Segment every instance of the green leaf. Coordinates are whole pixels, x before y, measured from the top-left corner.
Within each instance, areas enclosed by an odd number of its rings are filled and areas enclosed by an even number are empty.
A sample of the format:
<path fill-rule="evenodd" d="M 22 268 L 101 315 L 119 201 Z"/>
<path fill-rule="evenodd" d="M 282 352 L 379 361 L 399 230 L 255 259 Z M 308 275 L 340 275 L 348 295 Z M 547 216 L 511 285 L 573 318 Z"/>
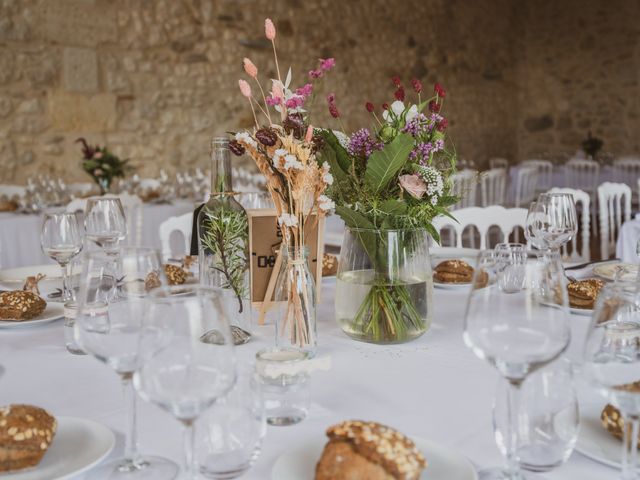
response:
<path fill-rule="evenodd" d="M 399 134 L 393 141 L 385 146 L 383 150 L 376 151 L 370 156 L 365 173 L 365 182 L 377 194 L 386 187 L 390 181 L 404 166 L 413 147 L 414 140 L 409 134 Z"/>
<path fill-rule="evenodd" d="M 426 223 L 425 226 L 426 230 L 437 243 L 440 244 L 440 237 L 439 233 L 431 223 Z"/>
<path fill-rule="evenodd" d="M 334 176 L 338 183 L 348 180 L 348 176 L 346 172 L 342 170 L 336 159 L 336 154 L 334 150 L 330 148 L 324 148 L 320 153 L 318 160 L 319 164 L 321 164 L 325 161 L 329 164 L 330 168 L 330 173 Z"/>
<path fill-rule="evenodd" d="M 346 225 L 351 228 L 370 229 L 375 229 L 374 224 L 367 218 L 363 215 L 346 206 L 338 205 L 335 210 L 338 215 L 345 221 Z"/>
<path fill-rule="evenodd" d="M 351 167 L 351 159 L 348 153 L 339 141 L 335 134 L 330 130 L 323 130 L 322 135 L 325 140 L 326 144 L 334 151 L 337 163 L 344 172 L 348 173 Z"/>
<path fill-rule="evenodd" d="M 405 215 L 407 210 L 407 205 L 404 201 L 397 199 L 388 199 L 380 204 L 379 209 L 390 216 Z"/>

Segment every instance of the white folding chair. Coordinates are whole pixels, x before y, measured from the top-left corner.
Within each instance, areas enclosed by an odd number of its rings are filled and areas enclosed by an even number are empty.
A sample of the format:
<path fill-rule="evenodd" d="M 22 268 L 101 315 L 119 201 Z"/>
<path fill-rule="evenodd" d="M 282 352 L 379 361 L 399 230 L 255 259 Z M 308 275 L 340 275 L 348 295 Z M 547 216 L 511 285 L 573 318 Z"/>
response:
<path fill-rule="evenodd" d="M 481 192 L 482 206 L 485 207 L 492 205 L 504 205 L 505 201 L 506 184 L 507 174 L 505 168 L 494 168 L 481 174 Z"/>
<path fill-rule="evenodd" d="M 513 208 L 507 209 L 501 206 L 492 206 L 484 208 L 478 207 L 473 207 L 457 210 L 452 213 L 456 220 L 443 216 L 436 217 L 433 221 L 433 225 L 439 233 L 445 227 L 451 228 L 455 231 L 456 241 L 455 247 L 462 248 L 462 238 L 465 228 L 472 225 L 476 227 L 480 235 L 480 249 L 487 249 L 487 238 L 491 227 L 496 226 L 500 229 L 501 235 L 500 242 L 507 242 L 510 234 L 518 226 L 524 229 L 528 210 L 523 208 Z"/>
<path fill-rule="evenodd" d="M 509 163 L 507 159 L 506 158 L 498 157 L 494 157 L 489 160 L 489 165 L 491 170 L 492 169 L 501 168 L 507 170 L 508 168 Z"/>
<path fill-rule="evenodd" d="M 565 187 L 586 191 L 590 196 L 592 208 L 592 224 L 596 223 L 597 202 L 598 198 L 597 193 L 599 178 L 600 167 L 598 163 L 592 160 L 580 159 L 575 158 L 568 161 L 565 165 Z"/>
<path fill-rule="evenodd" d="M 610 258 L 611 253 L 615 252 L 617 235 L 623 222 L 631 219 L 631 190 L 627 184 L 606 182 L 598 187 L 598 200 L 600 227 L 601 255 L 602 259 Z"/>
<path fill-rule="evenodd" d="M 262 190 L 264 190 L 266 185 L 266 178 L 260 172 L 253 172 L 245 168 L 237 168 L 233 167 L 232 172 L 234 183 L 234 190 L 238 192 L 252 192 Z"/>
<path fill-rule="evenodd" d="M 538 179 L 538 169 L 535 167 L 520 166 L 517 171 L 516 180 L 515 207 L 528 206 L 535 198 Z"/>
<path fill-rule="evenodd" d="M 162 257 L 165 259 L 171 258 L 173 254 L 171 246 L 171 234 L 176 231 L 181 232 L 184 242 L 184 254 L 188 254 L 190 250 L 192 232 L 193 214 L 194 213 L 190 212 L 179 216 L 173 216 L 162 222 L 159 227 L 159 234 L 161 245 Z"/>
<path fill-rule="evenodd" d="M 476 205 L 477 171 L 466 169 L 451 175 L 450 180 L 452 183 L 451 193 L 461 198 L 459 202 L 452 207 L 454 209 L 466 208 Z"/>
<path fill-rule="evenodd" d="M 590 197 L 588 193 L 581 190 L 566 188 L 554 188 L 549 190 L 549 193 L 564 193 L 572 195 L 578 211 L 580 211 L 580 225 L 582 249 L 579 253 L 578 246 L 577 237 L 574 237 L 569 244 L 563 246 L 562 249 L 563 260 L 569 263 L 584 263 L 590 261 Z M 569 253 L 569 245 L 571 245 L 571 253 Z"/>
<path fill-rule="evenodd" d="M 138 196 L 124 193 L 118 194 L 106 194 L 100 198 L 119 198 L 123 207 L 127 226 L 127 236 L 124 242 L 127 245 L 140 245 L 142 241 L 143 202 Z M 88 198 L 93 198 L 92 196 L 87 198 L 78 198 L 71 201 L 66 207 L 66 211 L 70 212 L 85 211 Z"/>
<path fill-rule="evenodd" d="M 26 192 L 26 188 L 25 186 L 6 184 L 0 184 L 0 195 L 9 198 L 18 197 L 22 197 Z"/>
<path fill-rule="evenodd" d="M 614 161 L 613 166 L 613 177 L 615 182 L 628 184 L 633 190 L 634 186 L 634 179 L 640 178 L 640 158 L 634 157 L 623 157 Z M 635 204 L 640 203 L 640 194 L 633 203 Z"/>
<path fill-rule="evenodd" d="M 545 160 L 539 160 L 534 159 L 530 160 L 526 160 L 522 162 L 523 166 L 531 167 L 535 167 L 538 172 L 538 179 L 536 187 L 536 191 L 537 193 L 546 191 L 552 187 L 552 182 L 553 166 L 552 162 Z"/>

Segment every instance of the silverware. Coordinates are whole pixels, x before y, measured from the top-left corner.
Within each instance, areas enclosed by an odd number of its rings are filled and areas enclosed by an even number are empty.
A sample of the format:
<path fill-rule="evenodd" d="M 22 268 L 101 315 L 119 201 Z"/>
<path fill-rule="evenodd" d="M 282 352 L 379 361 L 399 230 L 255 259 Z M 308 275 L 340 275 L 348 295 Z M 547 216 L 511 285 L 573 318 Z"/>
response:
<path fill-rule="evenodd" d="M 620 259 L 616 258 L 612 259 L 609 259 L 590 262 L 588 262 L 581 264 L 565 268 L 565 271 L 570 270 L 576 270 L 584 268 L 590 266 L 603 263 L 607 263 L 611 262 L 620 261 Z"/>

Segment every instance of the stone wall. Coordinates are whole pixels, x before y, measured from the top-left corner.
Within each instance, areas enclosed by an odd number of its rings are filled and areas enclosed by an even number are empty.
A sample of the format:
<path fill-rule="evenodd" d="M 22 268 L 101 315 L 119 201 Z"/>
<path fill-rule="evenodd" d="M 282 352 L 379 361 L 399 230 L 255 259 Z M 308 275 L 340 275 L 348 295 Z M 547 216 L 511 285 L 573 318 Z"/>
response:
<path fill-rule="evenodd" d="M 304 75 L 320 57 L 334 56 L 338 64 L 325 83 L 336 94 L 347 130 L 370 124 L 363 102 L 390 102 L 393 90 L 389 78 L 396 73 L 408 80 L 415 75 L 427 85 L 439 80 L 448 90 L 444 111 L 451 121 L 450 132 L 460 155 L 482 163 L 492 156 L 517 157 L 547 147 L 571 149 L 590 127 L 618 148 L 637 148 L 632 133 L 637 126 L 638 45 L 632 10 L 610 12 L 597 6 L 586 8 L 582 2 L 491 0 L 409 0 L 393 2 L 379 0 L 0 0 L 0 182 L 22 182 L 37 171 L 63 175 L 76 180 L 86 178 L 79 167 L 80 147 L 72 142 L 81 135 L 93 143 L 105 144 L 122 157 L 131 158 L 142 176 L 155 175 L 161 167 L 171 170 L 207 165 L 209 136 L 251 125 L 251 111 L 237 91 L 237 79 L 242 76 L 241 59 L 248 55 L 261 70 L 263 80 L 276 75 L 271 50 L 263 35 L 263 19 L 268 16 L 277 23 L 280 64 L 293 66 L 294 83 L 304 84 Z M 317 101 L 313 123 L 339 126 L 326 115 L 324 100 Z M 569 22 L 579 10 L 581 22 Z"/>

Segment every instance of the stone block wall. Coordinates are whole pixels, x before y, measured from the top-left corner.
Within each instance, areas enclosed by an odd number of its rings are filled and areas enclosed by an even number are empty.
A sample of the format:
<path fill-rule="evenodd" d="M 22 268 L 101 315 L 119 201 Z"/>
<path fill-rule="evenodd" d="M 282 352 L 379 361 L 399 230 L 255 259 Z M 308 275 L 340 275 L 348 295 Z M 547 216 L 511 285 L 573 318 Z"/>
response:
<path fill-rule="evenodd" d="M 367 100 L 379 104 L 392 99 L 391 75 L 400 74 L 406 81 L 415 76 L 429 86 L 438 80 L 449 90 L 444 109 L 451 123 L 450 132 L 460 156 L 482 162 L 495 155 L 514 159 L 542 148 L 571 149 L 590 127 L 617 149 L 636 149 L 637 114 L 638 36 L 633 20 L 634 7 L 612 12 L 599 6 L 630 2 L 526 0 L 408 0 L 392 2 L 379 0 L 0 0 L 0 182 L 24 182 L 28 176 L 42 171 L 76 180 L 87 179 L 79 167 L 80 147 L 73 142 L 82 135 L 91 143 L 105 144 L 122 157 L 130 158 L 143 176 L 156 175 L 161 167 L 170 171 L 208 164 L 208 140 L 214 134 L 252 125 L 250 110 L 237 90 L 237 79 L 242 76 L 241 58 L 249 56 L 259 68 L 263 80 L 276 76 L 271 49 L 263 34 L 263 18 L 272 17 L 277 25 L 280 64 L 293 67 L 294 83 L 304 84 L 305 74 L 322 57 L 334 56 L 338 64 L 324 84 L 336 94 L 347 130 L 371 124 L 363 105 Z M 314 111 L 315 124 L 339 126 L 326 113 L 324 100 L 318 99 Z M 610 87 L 606 96 L 597 93 Z"/>

